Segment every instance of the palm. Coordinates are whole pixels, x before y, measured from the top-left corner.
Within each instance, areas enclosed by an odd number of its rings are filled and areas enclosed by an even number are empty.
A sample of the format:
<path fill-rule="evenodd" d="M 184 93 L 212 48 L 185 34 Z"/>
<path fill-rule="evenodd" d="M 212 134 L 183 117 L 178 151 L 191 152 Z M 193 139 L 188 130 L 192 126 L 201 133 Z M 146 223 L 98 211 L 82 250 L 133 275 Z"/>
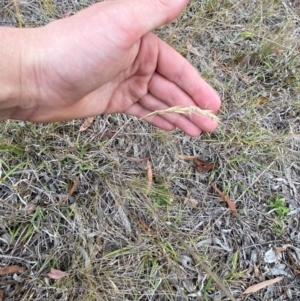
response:
<path fill-rule="evenodd" d="M 149 33 L 136 38 L 139 34 L 134 25 L 125 23 L 115 15 L 116 10 L 111 9 L 118 1 L 100 3 L 102 10 L 97 10 L 97 5 L 85 10 L 70 18 L 51 23 L 41 31 L 44 37 L 42 50 L 43 68 L 41 72 L 37 72 L 40 85 L 40 106 L 31 117 L 31 121 L 50 121 L 71 119 L 110 113 L 122 112 L 141 117 L 153 111 L 180 105 L 186 106 L 190 105 L 199 106 L 204 109 L 218 110 L 220 105 L 219 98 L 213 89 L 202 79 L 188 62 L 169 46 L 153 34 Z M 197 135 L 203 130 L 210 131 L 214 129 L 216 125 L 206 117 L 193 116 L 193 121 L 186 117 L 171 114 L 163 117 L 156 116 L 150 117 L 148 121 L 164 129 L 169 130 L 177 126 L 191 135 Z M 104 8 L 108 11 L 103 15 Z"/>

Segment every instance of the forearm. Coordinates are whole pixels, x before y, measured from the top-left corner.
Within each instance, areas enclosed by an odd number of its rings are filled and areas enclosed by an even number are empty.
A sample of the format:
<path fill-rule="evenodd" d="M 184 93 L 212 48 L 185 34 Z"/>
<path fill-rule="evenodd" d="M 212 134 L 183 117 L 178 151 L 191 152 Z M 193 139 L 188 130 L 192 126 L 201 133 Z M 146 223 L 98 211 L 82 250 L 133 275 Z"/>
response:
<path fill-rule="evenodd" d="M 30 74 L 30 57 L 27 51 L 31 49 L 30 44 L 32 40 L 30 37 L 32 29 L 21 29 L 4 27 L 0 27 L 0 120 L 10 119 L 26 106 L 27 104 L 31 102 L 30 98 L 32 86 L 32 77 Z"/>

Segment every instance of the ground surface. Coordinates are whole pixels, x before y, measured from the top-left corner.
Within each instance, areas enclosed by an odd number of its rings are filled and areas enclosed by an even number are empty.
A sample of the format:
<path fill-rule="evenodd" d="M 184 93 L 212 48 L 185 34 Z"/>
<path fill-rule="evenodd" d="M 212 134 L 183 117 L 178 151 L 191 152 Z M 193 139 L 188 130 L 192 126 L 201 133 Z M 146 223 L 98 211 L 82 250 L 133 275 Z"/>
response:
<path fill-rule="evenodd" d="M 229 300 L 208 270 L 220 278 L 236 300 L 300 300 L 300 236 L 299 232 L 300 202 L 300 58 L 300 1 L 250 0 L 194 0 L 180 17 L 172 24 L 157 31 L 160 36 L 191 61 L 220 94 L 224 102 L 220 115 L 222 123 L 212 135 L 204 134 L 197 138 L 190 138 L 177 131 L 166 133 L 125 115 L 99 116 L 86 131 L 78 133 L 83 120 L 45 125 L 8 121 L 0 123 L 0 268 L 17 265 L 25 268 L 21 271 L 0 276 L 0 300 L 125 300 Z M 1 0 L 0 5 L 0 25 L 30 27 L 41 26 L 53 20 L 73 14 L 93 1 L 14 1 Z M 216 163 L 215 169 L 207 172 L 196 171 L 193 161 L 177 158 L 182 154 L 196 156 L 200 159 Z M 248 286 L 284 275 L 281 281 L 249 295 L 241 295 Z M 236 204 L 237 214 L 233 215 L 227 204 L 208 183 L 213 183 Z M 147 161 L 142 158 L 149 158 L 154 176 L 151 191 L 147 196 Z M 55 280 L 47 275 L 51 268 L 67 272 L 70 276 Z M 66 199 L 68 191 L 73 195 Z"/>

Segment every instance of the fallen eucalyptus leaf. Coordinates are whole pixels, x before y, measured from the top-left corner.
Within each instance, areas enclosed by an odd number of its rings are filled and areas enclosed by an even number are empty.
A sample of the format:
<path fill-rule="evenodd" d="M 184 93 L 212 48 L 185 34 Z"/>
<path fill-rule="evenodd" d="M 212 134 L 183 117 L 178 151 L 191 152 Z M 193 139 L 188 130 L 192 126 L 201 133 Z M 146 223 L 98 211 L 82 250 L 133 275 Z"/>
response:
<path fill-rule="evenodd" d="M 264 281 L 260 283 L 253 285 L 247 288 L 242 294 L 248 294 L 257 292 L 259 290 L 269 286 L 278 282 L 282 280 L 285 277 L 278 277 L 273 279 L 265 281 Z"/>

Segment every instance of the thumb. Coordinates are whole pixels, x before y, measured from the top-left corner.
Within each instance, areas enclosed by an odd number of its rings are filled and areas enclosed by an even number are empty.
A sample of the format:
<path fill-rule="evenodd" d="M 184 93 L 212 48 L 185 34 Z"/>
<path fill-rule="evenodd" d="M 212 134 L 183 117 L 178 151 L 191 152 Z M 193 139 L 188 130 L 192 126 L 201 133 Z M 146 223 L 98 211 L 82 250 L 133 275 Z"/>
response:
<path fill-rule="evenodd" d="M 189 1 L 187 0 L 134 0 L 126 1 L 123 0 L 124 3 L 132 17 L 134 17 L 134 21 L 135 25 L 139 27 L 142 35 L 165 24 L 169 23 L 177 17 L 182 11 L 185 7 Z"/>
<path fill-rule="evenodd" d="M 127 42 L 130 44 L 135 42 L 147 33 L 165 24 L 169 23 L 177 17 L 183 10 L 187 4 L 188 4 L 189 0 L 121 0 L 113 2 L 118 6 L 118 16 L 117 21 L 122 28 L 128 32 L 126 32 Z"/>

